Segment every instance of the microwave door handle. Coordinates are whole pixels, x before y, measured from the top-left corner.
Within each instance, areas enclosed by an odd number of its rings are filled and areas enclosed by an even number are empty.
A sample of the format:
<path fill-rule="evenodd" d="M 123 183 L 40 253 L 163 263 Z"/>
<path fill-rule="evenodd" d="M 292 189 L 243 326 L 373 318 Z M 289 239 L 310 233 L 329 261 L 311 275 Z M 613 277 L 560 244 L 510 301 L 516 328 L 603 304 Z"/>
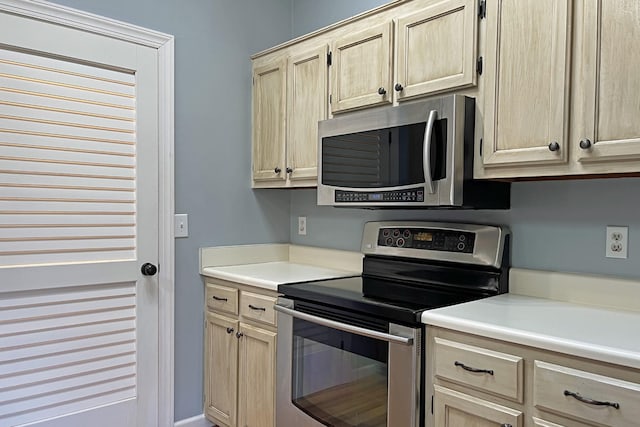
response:
<path fill-rule="evenodd" d="M 276 304 L 274 307 L 275 310 L 284 314 L 314 323 L 320 325 L 340 330 L 358 335 L 372 338 L 392 343 L 401 344 L 409 346 L 413 346 L 413 338 L 409 338 L 385 333 L 356 326 L 336 321 L 305 313 Z"/>
<path fill-rule="evenodd" d="M 429 114 L 425 131 L 423 146 L 423 166 L 424 170 L 425 182 L 429 194 L 433 194 L 435 190 L 432 178 L 431 163 L 431 147 L 433 130 L 435 122 L 437 118 L 437 110 L 431 110 Z"/>

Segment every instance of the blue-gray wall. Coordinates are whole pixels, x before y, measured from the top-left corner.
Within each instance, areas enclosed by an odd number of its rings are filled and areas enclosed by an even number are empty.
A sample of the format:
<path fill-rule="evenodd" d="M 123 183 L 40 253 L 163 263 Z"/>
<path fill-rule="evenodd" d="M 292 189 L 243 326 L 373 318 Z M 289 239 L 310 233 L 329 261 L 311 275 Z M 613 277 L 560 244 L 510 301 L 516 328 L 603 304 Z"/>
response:
<path fill-rule="evenodd" d="M 291 241 L 296 244 L 337 248 L 358 251 L 364 221 L 377 220 L 408 219 L 505 224 L 511 227 L 513 234 L 512 265 L 516 267 L 613 275 L 640 279 L 640 178 L 621 179 L 525 182 L 512 184 L 512 208 L 508 211 L 402 211 L 349 209 L 316 206 L 316 190 L 299 190 L 292 193 L 291 206 Z M 379 0 L 342 1 L 338 0 L 293 0 L 293 34 L 300 35 L 384 3 Z M 605 229 L 607 225 L 629 225 L 629 258 L 625 260 L 605 258 Z M 307 236 L 297 235 L 297 216 L 307 216 Z"/>
<path fill-rule="evenodd" d="M 175 168 L 176 212 L 189 214 L 190 238 L 176 240 L 175 385 L 175 419 L 179 420 L 202 413 L 203 365 L 203 285 L 198 273 L 198 249 L 203 246 L 269 242 L 286 242 L 289 238 L 289 193 L 285 191 L 254 191 L 250 189 L 251 149 L 251 68 L 250 55 L 291 38 L 291 0 L 59 0 L 54 0 L 61 4 L 171 34 L 176 37 L 175 52 Z"/>
<path fill-rule="evenodd" d="M 310 32 L 376 7 L 389 2 L 384 0 L 292 0 L 292 14 L 293 36 L 296 37 Z"/>

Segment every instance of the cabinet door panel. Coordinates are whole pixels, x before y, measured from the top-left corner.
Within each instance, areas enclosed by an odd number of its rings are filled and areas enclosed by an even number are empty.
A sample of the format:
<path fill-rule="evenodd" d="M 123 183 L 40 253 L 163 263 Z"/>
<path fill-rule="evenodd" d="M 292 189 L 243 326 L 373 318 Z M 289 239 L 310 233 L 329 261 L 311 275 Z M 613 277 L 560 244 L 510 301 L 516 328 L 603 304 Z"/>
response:
<path fill-rule="evenodd" d="M 583 1 L 583 19 L 577 27 L 577 47 L 580 55 L 577 59 L 578 81 L 575 87 L 577 92 L 575 107 L 578 128 L 574 142 L 578 160 L 584 162 L 620 159 L 640 159 L 640 79 L 637 72 L 640 67 L 640 10 L 637 0 L 620 0 L 615 2 L 599 0 Z M 578 142 L 587 137 L 592 144 L 588 147 L 580 148 Z M 597 172 L 615 172 L 614 168 Z"/>
<path fill-rule="evenodd" d="M 512 427 L 523 427 L 523 417 L 522 412 L 461 393 L 436 385 L 434 399 L 434 409 L 435 425 L 439 427 L 500 427 L 509 423 Z"/>
<path fill-rule="evenodd" d="M 337 39 L 332 46 L 333 63 L 331 67 L 332 91 L 332 97 L 331 108 L 333 113 L 373 105 L 392 103 L 391 71 L 392 65 L 392 31 L 393 23 L 389 22 L 369 28 L 363 31 Z M 383 90 L 384 94 L 378 93 L 379 89 Z"/>
<path fill-rule="evenodd" d="M 470 86 L 476 83 L 475 61 L 476 57 L 477 33 L 476 0 L 448 0 L 426 8 L 418 12 L 398 19 L 398 62 L 396 82 L 404 88 L 398 94 L 398 100 L 459 87 Z"/>
<path fill-rule="evenodd" d="M 502 165 L 564 163 L 568 161 L 567 140 L 568 136 L 569 64 L 568 55 L 571 14 L 570 0 L 498 0 L 487 3 L 487 75 L 486 108 L 483 162 L 486 167 Z M 552 151 L 548 144 L 558 143 L 557 150 Z"/>
<path fill-rule="evenodd" d="M 231 426 L 236 426 L 237 404 L 237 379 L 238 341 L 235 335 L 239 322 L 207 311 L 206 316 L 205 343 L 205 411 L 207 416 L 216 421 Z"/>
<path fill-rule="evenodd" d="M 287 122 L 287 166 L 293 170 L 288 177 L 293 181 L 301 179 L 315 179 L 317 175 L 317 169 L 318 121 L 327 119 L 328 69 L 326 64 L 327 46 L 323 46 L 288 59 Z"/>
<path fill-rule="evenodd" d="M 282 181 L 286 179 L 285 156 L 285 113 L 286 91 L 286 60 L 280 60 L 268 65 L 254 69 L 253 78 L 253 179 L 257 181 Z"/>
<path fill-rule="evenodd" d="M 240 380 L 239 389 L 239 425 L 243 427 L 274 427 L 275 423 L 275 353 L 276 333 L 240 323 L 240 331 L 243 335 L 240 339 L 239 376 Z"/>

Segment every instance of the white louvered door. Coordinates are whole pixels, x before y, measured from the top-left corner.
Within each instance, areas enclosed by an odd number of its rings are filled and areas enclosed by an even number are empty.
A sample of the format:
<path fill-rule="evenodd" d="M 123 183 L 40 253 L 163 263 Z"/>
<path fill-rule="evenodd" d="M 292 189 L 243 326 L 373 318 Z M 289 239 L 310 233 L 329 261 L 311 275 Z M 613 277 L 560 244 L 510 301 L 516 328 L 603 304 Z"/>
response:
<path fill-rule="evenodd" d="M 43 427 L 119 426 L 157 426 L 158 378 L 158 300 L 157 277 L 141 275 L 141 263 L 158 264 L 158 149 L 157 50 L 57 25 L 0 13 L 0 427 L 24 425 Z"/>

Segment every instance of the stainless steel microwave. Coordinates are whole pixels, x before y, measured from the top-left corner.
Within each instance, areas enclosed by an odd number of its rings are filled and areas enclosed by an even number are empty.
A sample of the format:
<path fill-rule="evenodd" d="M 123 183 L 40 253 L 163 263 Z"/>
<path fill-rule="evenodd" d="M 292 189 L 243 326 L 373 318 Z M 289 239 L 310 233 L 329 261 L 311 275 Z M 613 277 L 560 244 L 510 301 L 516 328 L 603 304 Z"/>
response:
<path fill-rule="evenodd" d="M 475 110 L 475 99 L 460 95 L 451 95 L 442 97 L 395 106 L 350 113 L 319 122 L 318 171 L 317 204 L 350 207 L 393 207 L 398 208 L 419 207 L 489 209 L 508 209 L 510 204 L 510 183 L 473 180 L 473 166 Z"/>

